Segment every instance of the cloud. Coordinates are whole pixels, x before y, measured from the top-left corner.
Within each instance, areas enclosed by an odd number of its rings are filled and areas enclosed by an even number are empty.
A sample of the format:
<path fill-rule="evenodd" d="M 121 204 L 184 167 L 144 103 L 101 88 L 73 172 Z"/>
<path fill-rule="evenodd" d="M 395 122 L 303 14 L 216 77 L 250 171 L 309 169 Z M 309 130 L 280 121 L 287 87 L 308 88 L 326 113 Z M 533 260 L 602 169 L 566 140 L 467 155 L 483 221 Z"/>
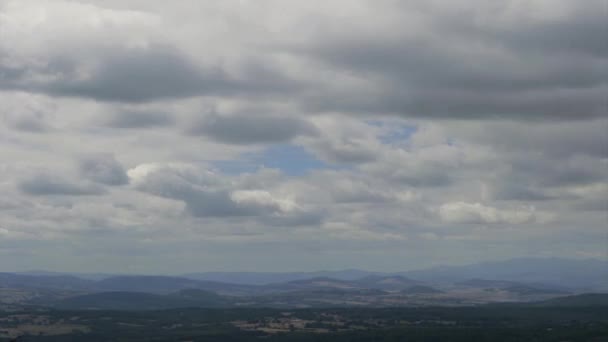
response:
<path fill-rule="evenodd" d="M 202 29 L 193 24 L 177 26 L 175 14 L 163 16 L 163 5 L 155 4 L 129 10 L 56 0 L 42 7 L 31 1 L 12 1 L 5 4 L 0 24 L 6 33 L 0 48 L 2 77 L 5 89 L 19 89 L 63 96 L 80 96 L 105 101 L 138 102 L 201 96 L 214 96 L 258 102 L 262 99 L 285 99 L 308 112 L 334 112 L 356 114 L 391 114 L 405 117 L 539 120 L 545 118 L 577 120 L 604 116 L 608 53 L 603 41 L 604 23 L 602 1 L 591 1 L 584 4 L 561 1 L 549 4 L 542 2 L 523 6 L 511 0 L 497 6 L 473 0 L 450 6 L 415 1 L 405 4 L 390 2 L 363 2 L 356 6 L 316 3 L 292 8 L 280 2 L 272 4 L 283 13 L 280 22 L 262 7 L 228 4 L 220 10 L 201 3 L 209 16 L 222 16 L 226 22 Z M 341 20 L 333 16 L 336 5 L 352 17 L 363 16 L 365 20 Z M 260 31 L 259 20 L 241 17 L 243 10 L 250 10 L 268 20 Z M 302 32 L 298 24 L 305 19 L 313 18 L 316 29 Z M 199 37 L 207 43 L 203 52 L 191 37 Z M 37 27 L 42 35 L 34 35 L 31 27 Z"/>
<path fill-rule="evenodd" d="M 129 180 L 125 170 L 121 164 L 110 154 L 97 154 L 82 158 L 79 162 L 79 170 L 83 177 L 95 182 L 107 185 L 122 185 L 127 184 Z"/>
<path fill-rule="evenodd" d="M 542 190 L 532 188 L 528 185 L 524 185 L 516 183 L 515 184 L 508 182 L 502 182 L 502 184 L 499 184 L 497 188 L 492 189 L 492 198 L 499 200 L 531 201 L 539 201 L 555 199 L 556 197 L 545 194 Z"/>
<path fill-rule="evenodd" d="M 185 97 L 203 94 L 213 94 L 224 88 L 228 89 L 226 77 L 220 70 L 202 70 L 195 66 L 173 48 L 168 46 L 152 46 L 148 47 L 136 47 L 106 52 L 111 54 L 91 65 L 81 65 L 79 61 L 68 60 L 67 57 L 58 56 L 46 63 L 43 68 L 31 70 L 23 68 L 19 73 L 20 77 L 5 78 L 3 88 L 45 93 L 50 95 L 83 97 L 106 101 L 131 102 L 143 102 L 156 99 Z M 38 74 L 33 80 L 25 77 L 31 72 Z"/>
<path fill-rule="evenodd" d="M 22 93 L 14 93 L 2 99 L 3 105 L 2 111 L 0 117 L 4 122 L 7 127 L 18 131 L 30 133 L 46 133 L 53 130 L 52 123 L 53 106 L 49 104 L 49 101 L 44 101 Z"/>
<path fill-rule="evenodd" d="M 3 89 L 16 89 L 62 96 L 78 96 L 105 101 L 138 102 L 164 98 L 178 98 L 229 90 L 235 86 L 231 85 L 227 75 L 218 67 L 205 67 L 197 65 L 175 46 L 163 31 L 162 20 L 157 16 L 142 11 L 109 9 L 76 2 L 58 1 L 39 6 L 35 1 L 10 1 L 4 4 L 0 24 L 4 38 L 0 46 L 0 75 Z M 28 43 L 22 40 L 29 36 Z"/>
<path fill-rule="evenodd" d="M 273 115 L 257 115 L 254 113 L 240 113 L 236 115 L 224 115 L 210 114 L 197 121 L 187 129 L 188 133 L 194 135 L 205 135 L 216 141 L 229 144 L 281 143 L 289 141 L 301 135 L 310 136 L 316 134 L 316 129 L 312 124 L 305 120 L 296 117 Z"/>
<path fill-rule="evenodd" d="M 382 6 L 373 9 L 368 17 L 377 25 L 363 25 L 358 22 L 329 24 L 328 32 L 322 30 L 306 45 L 296 47 L 295 52 L 315 58 L 331 68 L 355 75 L 364 86 L 351 88 L 351 92 L 326 92 L 312 95 L 308 100 L 311 108 L 320 110 L 387 113 L 410 117 L 457 118 L 510 118 L 522 120 L 536 120 L 544 118 L 577 119 L 604 116 L 608 54 L 602 41 L 604 22 L 602 17 L 603 5 L 599 0 L 584 4 L 558 3 L 566 8 L 558 14 L 545 3 L 537 4 L 536 15 L 516 10 L 518 6 L 511 1 L 495 6 L 470 0 L 457 6 L 426 5 L 420 2 Z"/>
<path fill-rule="evenodd" d="M 106 125 L 113 128 L 142 128 L 170 126 L 174 123 L 173 117 L 167 113 L 158 111 L 132 111 L 121 111 L 113 113 L 107 120 Z"/>
<path fill-rule="evenodd" d="M 21 1 L 10 1 L 3 4 L 3 14 L 0 18 L 0 28 L 4 34 L 0 47 L 0 89 L 43 93 L 53 96 L 79 97 L 109 102 L 137 103 L 202 96 L 261 96 L 291 92 L 298 87 L 298 82 L 285 77 L 279 69 L 269 66 L 273 64 L 259 57 L 257 50 L 252 56 L 243 56 L 242 61 L 231 63 L 224 63 L 225 56 L 214 54 L 212 47 L 205 56 L 192 56 L 192 45 L 179 44 L 180 30 L 171 29 L 175 23 L 166 23 L 162 16 L 148 11 L 129 9 L 117 9 L 86 3 L 66 1 L 54 1 L 41 6 L 37 1 Z"/>
<path fill-rule="evenodd" d="M 337 174 L 334 180 L 328 186 L 328 190 L 331 191 L 332 196 L 336 202 L 341 203 L 373 202 L 380 203 L 392 200 L 394 195 L 386 189 L 378 187 L 380 185 L 365 179 L 356 179 L 350 178 L 343 174 Z"/>
<path fill-rule="evenodd" d="M 304 139 L 303 143 L 305 147 L 322 160 L 332 163 L 358 164 L 371 162 L 377 158 L 380 145 L 375 133 L 377 133 L 373 126 L 345 117 L 340 116 L 330 117 L 325 116 L 314 118 L 314 122 L 319 132 L 319 136 L 313 136 L 312 139 Z"/>
<path fill-rule="evenodd" d="M 372 174 L 383 177 L 415 187 L 440 187 L 450 185 L 454 180 L 456 169 L 466 164 L 468 155 L 474 153 L 464 148 L 440 143 L 440 144 L 413 149 L 397 148 L 386 149 L 377 162 L 365 165 L 361 168 Z"/>
<path fill-rule="evenodd" d="M 171 47 L 157 46 L 145 48 L 136 48 L 123 51 L 121 55 L 109 56 L 98 65 L 86 78 L 78 79 L 74 77 L 46 84 L 32 85 L 33 90 L 40 89 L 52 94 L 61 95 L 80 96 L 110 101 L 139 102 L 162 98 L 170 98 L 194 96 L 198 94 L 213 93 L 227 86 L 226 76 L 219 70 L 201 70 L 189 62 Z M 78 66 L 70 66 L 71 71 Z"/>
<path fill-rule="evenodd" d="M 484 205 L 480 203 L 454 202 L 450 202 L 440 206 L 439 211 L 439 215 L 442 220 L 447 223 L 468 224 L 521 224 L 534 222 L 537 218 L 534 209 L 506 210 L 501 210 L 494 207 Z"/>
<path fill-rule="evenodd" d="M 27 178 L 19 182 L 18 187 L 20 191 L 26 194 L 36 196 L 50 196 L 55 195 L 76 196 L 99 195 L 104 194 L 104 189 L 99 186 L 91 184 L 71 181 L 60 176 L 46 173 L 41 173 Z"/>
<path fill-rule="evenodd" d="M 8 126 L 16 130 L 25 132 L 34 133 L 44 133 L 50 129 L 46 123 L 42 114 L 41 113 L 15 114 L 10 113 L 5 116 L 5 121 Z"/>
<path fill-rule="evenodd" d="M 463 123 L 452 123 L 447 127 L 453 136 L 478 144 L 490 145 L 502 154 L 510 154 L 515 153 L 520 154 L 532 151 L 552 159 L 586 155 L 594 157 L 608 157 L 608 137 L 605 133 L 608 129 L 608 120 L 604 117 L 598 119 L 570 122 L 564 122 L 549 120 L 533 124 L 507 120 L 490 122 L 484 122 L 482 126 Z"/>
<path fill-rule="evenodd" d="M 12 241 L 2 245 L 25 256 L 17 259 L 0 247 L 0 267 L 31 269 L 47 265 L 114 272 L 184 270 L 205 268 L 240 269 L 263 264 L 272 269 L 365 267 L 397 270 L 429 263 L 463 262 L 544 253 L 559 256 L 577 256 L 568 251 L 604 251 L 608 147 L 606 107 L 607 48 L 605 41 L 605 6 L 599 1 L 460 1 L 456 2 L 345 0 L 295 2 L 226 0 L 219 4 L 209 1 L 67 1 L 9 0 L 0 2 L 0 205 L 0 235 Z M 70 239 L 69 248 L 57 249 L 57 243 Z"/>
<path fill-rule="evenodd" d="M 297 205 L 293 201 L 285 199 L 275 199 L 269 192 L 261 190 L 239 190 L 232 192 L 230 196 L 231 200 L 240 205 L 255 207 L 262 209 L 266 208 L 272 211 L 283 211 L 285 212 L 297 209 Z"/>
<path fill-rule="evenodd" d="M 290 198 L 283 198 L 262 189 L 240 189 L 238 183 L 214 172 L 196 167 L 192 165 L 178 164 L 167 165 L 151 164 L 143 164 L 131 169 L 128 173 L 136 189 L 159 196 L 182 201 L 186 204 L 187 212 L 196 217 L 251 217 L 258 218 L 263 222 L 278 225 L 286 225 L 293 226 L 297 225 L 318 224 L 322 216 L 319 211 L 312 208 L 304 208 Z"/>
<path fill-rule="evenodd" d="M 418 193 L 402 187 L 388 179 L 384 179 L 352 170 L 318 170 L 310 174 L 308 181 L 308 186 L 314 186 L 316 189 L 310 189 L 302 190 L 302 192 L 314 193 L 315 201 L 329 201 L 329 205 L 384 205 L 389 206 L 396 203 L 401 204 L 419 199 Z"/>

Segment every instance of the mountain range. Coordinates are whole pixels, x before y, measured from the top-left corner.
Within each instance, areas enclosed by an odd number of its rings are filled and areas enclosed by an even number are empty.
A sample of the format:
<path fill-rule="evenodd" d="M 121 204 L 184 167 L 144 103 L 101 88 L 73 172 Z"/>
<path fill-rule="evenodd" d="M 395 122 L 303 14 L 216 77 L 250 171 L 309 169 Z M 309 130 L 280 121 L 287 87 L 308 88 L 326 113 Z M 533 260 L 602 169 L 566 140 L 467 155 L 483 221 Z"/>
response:
<path fill-rule="evenodd" d="M 592 259 L 522 258 L 503 261 L 487 262 L 461 266 L 442 266 L 403 272 L 374 272 L 354 269 L 334 271 L 302 272 L 217 272 L 191 273 L 174 276 L 126 275 L 62 273 L 46 272 L 0 273 L 0 287 L 55 288 L 69 290 L 85 290 L 89 289 L 113 291 L 135 291 L 167 293 L 187 288 L 202 288 L 213 291 L 239 292 L 262 291 L 266 288 L 275 288 L 296 289 L 300 284 L 319 285 L 328 281 L 334 282 L 333 287 L 366 287 L 382 289 L 393 289 L 412 285 L 431 284 L 442 287 L 448 284 L 467 285 L 463 282 L 475 280 L 496 281 L 491 286 L 499 287 L 521 283 L 550 288 L 578 292 L 608 291 L 608 261 Z M 359 282 L 355 286 L 351 282 Z M 505 282 L 501 285 L 496 282 Z"/>
<path fill-rule="evenodd" d="M 188 274 L 181 276 L 137 275 L 109 275 L 97 278 L 81 277 L 77 274 L 35 273 L 0 273 L 0 306 L 9 306 L 17 304 L 49 306 L 58 308 L 141 310 L 183 307 L 323 307 L 332 306 L 471 305 L 496 302 L 521 302 L 542 300 L 574 294 L 608 292 L 608 262 L 596 260 L 533 259 L 516 259 L 507 261 L 461 266 L 439 267 L 415 271 L 392 273 L 370 272 L 358 270 L 287 273 L 274 273 L 236 272 Z M 233 278 L 236 282 L 219 281 Z"/>

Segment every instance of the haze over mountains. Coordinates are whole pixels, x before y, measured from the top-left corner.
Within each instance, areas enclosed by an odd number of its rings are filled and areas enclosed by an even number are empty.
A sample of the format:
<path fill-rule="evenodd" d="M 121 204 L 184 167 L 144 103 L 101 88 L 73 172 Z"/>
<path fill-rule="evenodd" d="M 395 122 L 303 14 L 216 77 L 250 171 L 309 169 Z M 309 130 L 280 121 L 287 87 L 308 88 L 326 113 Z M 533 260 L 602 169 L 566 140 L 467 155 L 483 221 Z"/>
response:
<path fill-rule="evenodd" d="M 440 284 L 465 282 L 475 279 L 550 285 L 554 287 L 579 291 L 608 290 L 608 261 L 593 259 L 524 258 L 501 261 L 488 262 L 459 266 L 441 266 L 425 269 L 391 273 L 367 271 L 355 269 L 331 271 L 303 272 L 211 272 L 191 273 L 173 276 L 145 275 L 84 274 L 34 271 L 18 273 L 0 273 L 2 281 L 0 285 L 4 287 L 19 286 L 71 289 L 86 289 L 92 287 L 108 290 L 142 290 L 146 292 L 160 292 L 186 288 L 195 288 L 203 284 L 211 290 L 247 288 L 246 284 L 251 288 L 290 282 L 294 288 L 299 284 L 320 284 L 323 280 L 332 282 L 335 288 L 356 280 L 372 288 L 391 287 L 391 283 L 413 285 L 417 285 L 424 282 Z"/>
<path fill-rule="evenodd" d="M 519 258 L 502 261 L 497 261 L 459 266 L 442 266 L 417 270 L 391 273 L 366 271 L 354 269 L 337 271 L 303 272 L 285 273 L 251 272 L 214 272 L 186 274 L 185 277 L 194 279 L 235 283 L 257 285 L 320 277 L 325 277 L 343 280 L 353 280 L 372 275 L 399 275 L 426 282 L 456 282 L 475 278 L 512 281 L 519 282 L 552 284 L 562 287 L 576 289 L 608 289 L 608 261 L 592 259 L 530 258 Z"/>
<path fill-rule="evenodd" d="M 462 266 L 441 267 L 407 272 L 385 273 L 356 270 L 289 273 L 219 272 L 190 274 L 178 276 L 140 275 L 108 275 L 101 279 L 86 279 L 77 275 L 63 274 L 34 274 L 0 273 L 0 305 L 39 305 L 60 308 L 145 310 L 184 307 L 231 307 L 235 306 L 272 307 L 376 306 L 429 305 L 473 305 L 478 303 L 535 301 L 581 293 L 596 292 L 608 292 L 608 262 L 596 260 L 539 259 L 515 259 L 511 260 Z"/>

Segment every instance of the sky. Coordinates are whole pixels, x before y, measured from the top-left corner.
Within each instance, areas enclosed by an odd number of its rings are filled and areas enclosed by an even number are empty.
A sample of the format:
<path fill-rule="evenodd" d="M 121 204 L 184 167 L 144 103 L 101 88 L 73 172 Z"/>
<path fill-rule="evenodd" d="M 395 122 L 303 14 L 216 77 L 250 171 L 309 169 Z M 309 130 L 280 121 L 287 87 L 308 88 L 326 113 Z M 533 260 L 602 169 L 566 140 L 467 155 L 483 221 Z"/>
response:
<path fill-rule="evenodd" d="M 601 0 L 412 1 L 376 0 L 285 1 L 279 0 L 100 0 L 64 1 L 0 0 L 0 271 L 50 270 L 54 271 L 174 274 L 204 271 L 300 271 L 354 268 L 382 271 L 399 271 L 445 264 L 462 264 L 519 257 L 608 258 L 608 31 L 606 2 Z"/>

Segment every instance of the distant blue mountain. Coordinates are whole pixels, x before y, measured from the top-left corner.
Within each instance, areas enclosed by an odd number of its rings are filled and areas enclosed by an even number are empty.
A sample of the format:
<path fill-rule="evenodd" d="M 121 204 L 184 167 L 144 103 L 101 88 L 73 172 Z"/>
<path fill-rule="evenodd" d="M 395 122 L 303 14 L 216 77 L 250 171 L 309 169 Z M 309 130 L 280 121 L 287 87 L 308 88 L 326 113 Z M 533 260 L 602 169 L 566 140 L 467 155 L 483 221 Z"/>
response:
<path fill-rule="evenodd" d="M 352 281 L 371 276 L 386 276 L 397 275 L 424 282 L 448 284 L 474 279 L 499 280 L 538 285 L 549 288 L 580 291 L 608 291 L 608 261 L 589 259 L 531 258 L 520 258 L 501 261 L 495 261 L 459 266 L 442 266 L 411 271 L 390 273 L 376 272 L 354 269 L 337 271 L 299 272 L 211 272 L 186 274 L 182 277 L 200 280 L 252 285 L 263 285 L 317 278 L 330 278 L 338 280 Z"/>
<path fill-rule="evenodd" d="M 303 272 L 215 272 L 191 273 L 182 275 L 182 277 L 199 280 L 222 282 L 237 284 L 256 285 L 262 285 L 279 283 L 316 278 L 329 278 L 348 281 L 356 280 L 371 275 L 382 274 L 378 272 L 373 272 L 354 269 L 347 269 L 349 270 L 329 271 Z"/>
<path fill-rule="evenodd" d="M 490 262 L 461 266 L 443 266 L 401 273 L 411 278 L 427 282 L 446 283 L 456 283 L 476 278 L 479 279 L 508 281 L 531 284 L 544 284 L 579 291 L 608 291 L 608 261 L 592 259 L 579 260 L 573 259 L 545 258 L 521 258 L 502 261 Z"/>
<path fill-rule="evenodd" d="M 48 288 L 66 290 L 84 290 L 93 286 L 94 282 L 89 280 L 79 278 L 74 276 L 66 275 L 28 275 L 2 272 L 0 275 L 0 288 L 16 288 L 39 289 L 44 289 Z"/>
<path fill-rule="evenodd" d="M 491 287 L 498 287 L 496 281 L 504 282 L 509 285 L 526 286 L 536 289 L 551 290 L 564 290 L 570 292 L 608 292 L 608 261 L 590 259 L 584 260 L 549 258 L 521 258 L 502 261 L 496 261 L 460 266 L 442 266 L 412 271 L 389 273 L 375 272 L 353 269 L 337 271 L 297 272 L 211 272 L 186 274 L 178 277 L 172 276 L 158 276 L 124 275 L 120 276 L 100 275 L 86 275 L 38 271 L 25 273 L 0 273 L 0 287 L 15 288 L 41 288 L 92 291 L 127 291 L 157 293 L 168 293 L 190 288 L 205 290 L 234 295 L 267 293 L 278 288 L 288 288 L 296 286 L 292 282 L 320 279 L 348 282 L 351 288 L 369 288 L 398 290 L 421 284 L 451 285 L 476 280 L 476 286 L 484 287 L 482 282 L 494 282 Z M 306 282 L 298 285 L 303 287 Z"/>
<path fill-rule="evenodd" d="M 212 281 L 204 281 L 180 277 L 160 276 L 116 276 L 95 282 L 94 289 L 100 291 L 142 292 L 163 294 L 188 289 L 196 289 L 212 291 L 216 291 L 220 293 L 239 294 L 248 294 L 257 290 L 256 286 L 238 284 L 224 283 Z"/>

